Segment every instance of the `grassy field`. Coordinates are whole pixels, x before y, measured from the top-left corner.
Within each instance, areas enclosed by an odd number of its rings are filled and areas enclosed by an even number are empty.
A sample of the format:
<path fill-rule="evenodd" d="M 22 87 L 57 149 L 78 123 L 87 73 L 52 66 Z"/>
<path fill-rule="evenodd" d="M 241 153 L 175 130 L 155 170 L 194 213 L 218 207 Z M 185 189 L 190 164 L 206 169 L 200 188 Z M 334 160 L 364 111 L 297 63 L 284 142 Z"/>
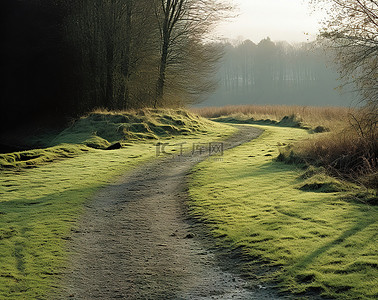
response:
<path fill-rule="evenodd" d="M 243 271 L 246 275 L 255 276 L 265 266 L 274 271 L 261 275 L 263 280 L 272 280 L 278 284 L 282 290 L 297 293 L 299 297 L 319 293 L 339 299 L 374 299 L 378 296 L 377 249 L 377 207 L 353 200 L 352 193 L 358 193 L 360 188 L 310 170 L 305 171 L 297 166 L 276 161 L 280 146 L 308 137 L 309 133 L 302 129 L 262 126 L 265 131 L 261 137 L 249 143 L 225 152 L 223 162 L 205 161 L 196 166 L 190 178 L 191 215 L 204 222 L 218 242 L 218 246 L 233 251 L 238 250 L 250 263 L 244 263 Z"/>
<path fill-rule="evenodd" d="M 155 158 L 157 139 L 137 138 L 141 134 L 155 135 L 159 140 L 167 143 L 171 146 L 185 142 L 208 142 L 223 138 L 236 130 L 224 125 L 212 123 L 199 118 L 194 119 L 190 116 L 167 112 L 158 114 L 159 120 L 149 114 L 149 121 L 158 125 L 161 118 L 166 117 L 167 122 L 175 122 L 179 125 L 169 124 L 179 129 L 176 135 L 168 135 L 164 128 L 171 130 L 171 126 L 151 130 L 152 126 L 136 125 L 143 123 L 134 121 L 134 133 L 127 129 L 129 135 L 133 135 L 133 139 L 122 140 L 124 148 L 110 151 L 88 147 L 88 139 L 104 140 L 106 136 L 117 135 L 114 139 L 110 139 L 109 143 L 122 139 L 118 132 L 112 132 L 113 124 L 109 119 L 123 118 L 120 114 L 97 113 L 96 117 L 111 130 L 106 131 L 101 124 L 95 124 L 93 119 L 84 118 L 78 123 L 57 137 L 66 144 L 43 150 L 38 150 L 2 155 L 2 166 L 0 177 L 0 299 L 46 299 L 50 289 L 58 285 L 59 276 L 63 271 L 66 258 L 66 242 L 75 226 L 76 221 L 82 212 L 85 204 L 99 188 L 111 181 L 116 176 L 124 173 L 147 160 Z M 99 135 L 92 133 L 93 128 L 105 131 Z M 172 153 L 176 148 L 167 146 L 166 150 Z M 136 129 L 143 126 L 143 132 Z M 74 144 L 67 144 L 70 140 Z M 184 130 L 187 134 L 181 135 Z M 77 145 L 77 141 L 83 144 Z M 160 134 L 155 134 L 159 130 Z M 81 121 L 84 125 L 80 126 Z"/>

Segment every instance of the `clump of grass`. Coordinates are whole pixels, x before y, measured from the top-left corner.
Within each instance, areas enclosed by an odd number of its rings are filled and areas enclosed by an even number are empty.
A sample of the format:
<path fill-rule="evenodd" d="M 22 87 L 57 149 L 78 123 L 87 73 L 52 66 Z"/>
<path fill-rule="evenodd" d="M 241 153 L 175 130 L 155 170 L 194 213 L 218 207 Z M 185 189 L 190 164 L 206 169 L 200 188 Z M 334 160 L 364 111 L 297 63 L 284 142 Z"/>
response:
<path fill-rule="evenodd" d="M 378 196 L 374 189 L 368 189 L 358 184 L 333 176 L 323 167 L 315 167 L 310 165 L 306 170 L 300 177 L 301 180 L 299 184 L 294 187 L 304 191 L 320 193 L 345 193 L 342 198 L 349 201 L 356 201 L 360 203 L 371 205 L 377 205 L 378 200 Z"/>
<path fill-rule="evenodd" d="M 315 192 L 328 193 L 342 192 L 353 191 L 354 186 L 349 183 L 341 181 L 324 173 L 318 173 L 302 182 L 296 187 L 299 189 L 305 191 Z"/>
<path fill-rule="evenodd" d="M 355 111 L 352 109 L 341 107 L 323 107 L 301 106 L 271 105 L 233 105 L 235 106 L 191 108 L 193 112 L 207 118 L 218 118 L 224 116 L 232 117 L 236 119 L 245 119 L 252 118 L 256 121 L 265 120 L 270 120 L 278 122 L 286 116 L 296 116 L 297 121 L 301 121 L 304 125 L 315 129 L 316 127 L 321 126 L 325 129 L 333 130 L 341 127 L 345 125 L 348 119 L 348 115 Z"/>

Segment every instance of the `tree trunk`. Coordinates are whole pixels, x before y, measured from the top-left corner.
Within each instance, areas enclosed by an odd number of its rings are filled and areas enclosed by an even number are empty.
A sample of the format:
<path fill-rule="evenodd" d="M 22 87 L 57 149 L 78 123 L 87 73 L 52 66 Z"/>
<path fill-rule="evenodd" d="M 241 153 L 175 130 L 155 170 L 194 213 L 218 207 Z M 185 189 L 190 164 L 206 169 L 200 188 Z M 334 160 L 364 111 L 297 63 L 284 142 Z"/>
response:
<path fill-rule="evenodd" d="M 106 97 L 105 104 L 106 108 L 111 109 L 113 108 L 114 87 L 113 71 L 114 67 L 113 68 L 114 62 L 114 52 L 113 45 L 112 41 L 108 41 L 107 46 L 107 60 L 106 58 L 107 63 L 107 67 L 106 72 L 107 72 L 106 77 Z"/>
<path fill-rule="evenodd" d="M 131 22 L 133 11 L 132 7 L 134 2 L 131 0 L 127 0 L 126 3 L 126 8 L 125 23 L 126 29 L 125 36 L 126 34 L 124 51 L 123 66 L 122 71 L 124 78 L 123 95 L 120 96 L 124 98 L 120 100 L 123 102 L 120 103 L 120 107 L 125 109 L 129 106 L 130 98 L 129 80 L 131 73 L 131 50 L 132 30 L 132 26 Z"/>
<path fill-rule="evenodd" d="M 169 46 L 164 43 L 161 58 L 159 70 L 159 75 L 157 83 L 156 93 L 155 104 L 154 102 L 154 107 L 155 109 L 159 101 L 163 98 L 164 94 L 164 89 L 166 72 L 166 68 L 168 53 L 168 47 Z"/>
<path fill-rule="evenodd" d="M 162 34 L 163 42 L 161 50 L 161 54 L 159 70 L 159 74 L 156 87 L 156 96 L 154 104 L 154 108 L 156 108 L 158 104 L 162 99 L 164 95 L 164 90 L 166 74 L 166 70 L 168 57 L 168 52 L 170 39 L 169 18 L 170 13 L 169 9 L 166 9 L 165 13 L 164 24 L 163 22 Z"/>

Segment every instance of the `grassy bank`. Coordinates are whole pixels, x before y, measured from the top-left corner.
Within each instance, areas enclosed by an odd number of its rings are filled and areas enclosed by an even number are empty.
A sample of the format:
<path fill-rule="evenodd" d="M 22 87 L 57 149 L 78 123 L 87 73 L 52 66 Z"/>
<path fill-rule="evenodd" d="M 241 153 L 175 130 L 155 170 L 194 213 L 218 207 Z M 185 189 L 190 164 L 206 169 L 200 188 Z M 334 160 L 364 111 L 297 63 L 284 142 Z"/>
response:
<path fill-rule="evenodd" d="M 155 157 L 157 139 L 138 138 L 140 130 L 135 130 L 138 126 L 134 125 L 134 132 L 127 131 L 134 135 L 134 139 L 120 140 L 117 132 L 113 133 L 117 137 L 107 142 L 121 141 L 123 148 L 109 151 L 89 147 L 86 137 L 105 139 L 98 134 L 94 135 L 93 128 L 100 130 L 105 127 L 94 124 L 93 120 L 83 119 L 86 126 L 77 125 L 77 130 L 68 129 L 59 136 L 66 144 L 44 150 L 34 150 L 34 155 L 15 153 L 6 155 L 0 178 L 0 299 L 46 299 L 50 289 L 58 284 L 58 279 L 63 270 L 66 257 L 65 243 L 70 237 L 71 230 L 75 230 L 75 223 L 82 212 L 84 205 L 100 187 L 106 184 L 116 176 L 124 173 L 147 160 Z M 168 117 L 174 117 L 174 121 L 180 119 L 184 122 L 174 126 L 187 134 L 168 135 L 166 131 L 168 127 L 160 129 L 161 134 L 156 138 L 169 144 L 165 151 L 173 153 L 176 143 L 207 142 L 223 138 L 236 130 L 232 128 L 200 119 L 190 125 L 191 120 L 171 111 L 164 114 L 156 114 L 160 117 L 166 116 L 167 122 L 174 122 Z M 85 150 L 66 156 L 59 156 L 56 151 L 59 147 Z M 99 112 L 96 116 L 113 128 L 109 118 L 115 118 L 116 114 L 107 113 L 99 118 Z M 144 127 L 147 132 L 141 134 L 152 134 L 151 128 Z M 157 118 L 149 121 L 159 124 Z M 69 136 L 82 136 L 76 140 Z M 129 127 L 126 121 L 122 126 Z M 82 129 L 90 127 L 90 131 Z M 110 129 L 107 134 L 112 134 Z M 29 160 L 29 165 L 25 164 Z"/>
<path fill-rule="evenodd" d="M 249 143 L 225 152 L 224 162 L 206 161 L 197 165 L 190 179 L 191 214 L 205 223 L 218 242 L 220 247 L 225 247 L 230 251 L 238 250 L 251 262 L 242 266 L 246 275 L 254 276 L 262 265 L 274 266 L 273 271 L 262 275 L 262 279 L 275 281 L 284 290 L 304 295 L 314 292 L 341 299 L 373 299 L 378 295 L 376 234 L 378 227 L 376 222 L 377 208 L 352 199 L 351 195 L 360 189 L 356 186 L 352 186 L 325 175 L 321 177 L 317 172 L 303 176 L 303 170 L 294 165 L 290 165 L 273 160 L 279 154 L 278 145 L 283 145 L 308 137 L 308 132 L 301 129 L 264 126 L 265 132 L 260 138 Z"/>
<path fill-rule="evenodd" d="M 57 135 L 46 135 L 29 137 L 27 142 L 37 148 L 33 150 L 3 154 L 0 154 L 0 171 L 15 168 L 32 168 L 41 164 L 48 163 L 61 159 L 74 157 L 90 150 L 89 148 L 107 150 L 114 146 L 118 145 L 115 149 L 131 143 L 143 141 L 156 141 L 160 139 L 169 139 L 178 136 L 183 136 L 206 133 L 210 130 L 214 129 L 215 124 L 205 119 L 191 113 L 185 110 L 157 109 L 142 109 L 133 111 L 120 111 L 116 112 L 101 110 L 96 110 L 77 120 L 70 126 Z"/>

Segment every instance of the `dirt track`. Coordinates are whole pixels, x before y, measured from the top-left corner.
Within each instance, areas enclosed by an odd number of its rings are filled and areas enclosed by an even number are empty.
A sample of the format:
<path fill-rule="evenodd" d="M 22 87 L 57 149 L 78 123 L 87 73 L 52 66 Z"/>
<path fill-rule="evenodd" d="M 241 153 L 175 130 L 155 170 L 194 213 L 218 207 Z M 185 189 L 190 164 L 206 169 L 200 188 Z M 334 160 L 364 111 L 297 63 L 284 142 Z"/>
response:
<path fill-rule="evenodd" d="M 65 289 L 53 298 L 68 299 L 277 299 L 275 292 L 268 288 L 246 289 L 246 282 L 236 275 L 224 270 L 221 264 L 212 251 L 207 249 L 201 238 L 193 234 L 193 228 L 185 210 L 185 203 L 187 199 L 186 176 L 196 162 L 187 159 L 180 161 L 171 158 L 155 160 L 122 177 L 116 182 L 101 190 L 88 205 L 77 231 L 73 233 L 70 249 L 72 253 L 69 267 L 63 283 Z M 261 131 L 248 126 L 241 126 L 240 131 L 224 143 L 226 149 L 242 144 L 260 135 Z M 199 160 L 206 159 L 202 155 Z"/>

